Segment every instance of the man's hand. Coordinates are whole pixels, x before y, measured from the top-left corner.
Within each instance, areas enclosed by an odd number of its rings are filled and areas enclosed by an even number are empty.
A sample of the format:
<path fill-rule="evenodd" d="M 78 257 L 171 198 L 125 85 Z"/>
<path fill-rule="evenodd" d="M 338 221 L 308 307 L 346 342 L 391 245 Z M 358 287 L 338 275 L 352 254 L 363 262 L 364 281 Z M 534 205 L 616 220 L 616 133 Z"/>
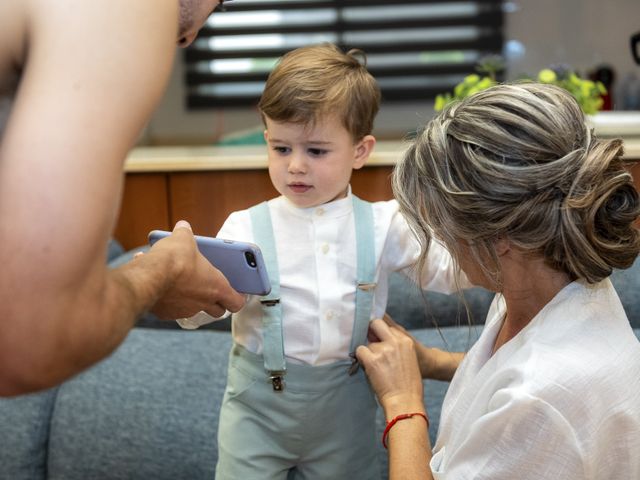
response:
<path fill-rule="evenodd" d="M 151 249 L 144 257 L 152 261 L 156 255 L 163 255 L 170 258 L 173 264 L 173 276 L 169 284 L 153 307 L 152 312 L 161 318 L 170 319 L 189 317 L 203 311 L 214 317 L 221 317 L 226 311 L 237 312 L 244 304 L 245 296 L 235 291 L 220 271 L 214 267 L 199 251 L 190 226 L 186 221 L 179 221 L 174 228 L 172 235 L 155 243 Z"/>

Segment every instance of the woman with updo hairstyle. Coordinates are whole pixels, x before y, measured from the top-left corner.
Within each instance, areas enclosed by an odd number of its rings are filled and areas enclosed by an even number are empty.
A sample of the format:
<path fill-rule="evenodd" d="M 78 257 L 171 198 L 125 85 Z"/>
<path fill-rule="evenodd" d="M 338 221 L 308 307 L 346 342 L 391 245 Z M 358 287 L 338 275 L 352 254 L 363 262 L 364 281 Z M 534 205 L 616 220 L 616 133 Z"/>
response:
<path fill-rule="evenodd" d="M 481 337 L 465 356 L 422 346 L 392 321 L 374 320 L 369 335 L 376 340 L 357 352 L 386 415 L 391 479 L 640 479 L 640 344 L 634 335 L 620 301 L 608 277 L 614 269 L 630 268 L 640 251 L 640 232 L 633 226 L 640 213 L 640 200 L 624 164 L 622 140 L 598 140 L 587 125 L 580 107 L 566 90 L 547 84 L 525 83 L 495 86 L 447 107 L 420 132 L 394 171 L 393 190 L 425 253 L 434 238 L 448 246 L 460 268 L 473 283 L 496 292 Z M 425 426 L 422 378 L 452 380 L 443 405 L 437 441 L 432 451 Z"/>

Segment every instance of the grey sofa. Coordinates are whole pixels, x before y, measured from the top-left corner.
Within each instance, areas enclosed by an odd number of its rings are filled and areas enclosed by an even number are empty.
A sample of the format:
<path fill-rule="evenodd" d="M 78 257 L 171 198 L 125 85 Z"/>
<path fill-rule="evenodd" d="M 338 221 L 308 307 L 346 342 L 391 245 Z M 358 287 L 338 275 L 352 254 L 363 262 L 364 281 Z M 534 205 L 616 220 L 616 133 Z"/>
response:
<path fill-rule="evenodd" d="M 162 323 L 150 316 L 144 316 L 114 355 L 60 386 L 42 393 L 0 400 L 0 479 L 15 480 L 55 479 L 60 480 L 119 479 L 210 479 L 214 476 L 217 452 L 217 417 L 225 384 L 227 357 L 231 343 L 228 323 L 220 322 L 207 329 L 188 331 L 176 329 L 174 323 Z M 465 292 L 468 308 L 477 326 L 470 325 L 458 297 L 429 293 L 424 296 L 400 277 L 393 278 L 388 312 L 424 343 L 455 351 L 468 350 L 482 329 L 481 323 L 492 295 L 478 288 Z M 636 333 L 640 337 L 640 260 L 632 269 L 614 273 L 613 279 Z M 448 384 L 426 380 L 424 389 L 427 406 L 432 421 L 430 435 L 433 441 L 436 434 L 441 403 Z M 386 452 L 380 447 L 380 469 L 386 472 Z M 130 258 L 130 253 L 115 259 L 116 264 Z M 382 432 L 383 420 L 379 414 L 378 427 Z"/>

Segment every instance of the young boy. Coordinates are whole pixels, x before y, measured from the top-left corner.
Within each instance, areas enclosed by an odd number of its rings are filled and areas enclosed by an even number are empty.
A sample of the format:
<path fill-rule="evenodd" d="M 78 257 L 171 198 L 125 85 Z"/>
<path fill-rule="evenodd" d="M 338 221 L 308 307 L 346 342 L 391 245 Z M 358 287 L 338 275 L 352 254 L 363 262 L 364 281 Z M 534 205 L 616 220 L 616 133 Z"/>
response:
<path fill-rule="evenodd" d="M 352 364 L 351 355 L 358 345 L 365 343 L 369 321 L 384 315 L 387 299 L 388 275 L 395 271 L 409 272 L 416 262 L 420 250 L 394 201 L 367 203 L 352 195 L 349 184 L 352 171 L 364 166 L 376 142 L 371 133 L 381 96 L 376 82 L 356 57 L 357 52 L 342 53 L 336 46 L 326 44 L 297 49 L 284 56 L 269 77 L 259 106 L 265 125 L 270 177 L 280 196 L 255 207 L 231 214 L 217 237 L 255 242 L 264 252 L 273 292 L 265 298 L 253 297 L 233 318 L 234 345 L 230 355 L 228 383 L 220 415 L 217 479 L 376 479 L 381 475 L 376 456 L 376 402 L 362 371 Z M 455 270 L 449 253 L 434 243 L 420 286 L 428 289 L 449 292 L 456 288 Z"/>

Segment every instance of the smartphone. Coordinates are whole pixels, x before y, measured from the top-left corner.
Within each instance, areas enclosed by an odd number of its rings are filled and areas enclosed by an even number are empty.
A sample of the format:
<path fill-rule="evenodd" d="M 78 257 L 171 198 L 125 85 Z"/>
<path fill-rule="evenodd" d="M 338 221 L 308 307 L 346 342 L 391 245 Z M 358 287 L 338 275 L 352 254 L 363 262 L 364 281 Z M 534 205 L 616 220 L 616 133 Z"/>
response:
<path fill-rule="evenodd" d="M 271 289 L 269 278 L 261 251 L 257 245 L 250 243 L 195 235 L 196 242 L 201 253 L 214 266 L 221 271 L 235 290 L 241 293 L 260 295 L 267 295 Z M 149 233 L 149 244 L 152 245 L 159 240 L 171 235 L 170 231 L 154 230 Z"/>

